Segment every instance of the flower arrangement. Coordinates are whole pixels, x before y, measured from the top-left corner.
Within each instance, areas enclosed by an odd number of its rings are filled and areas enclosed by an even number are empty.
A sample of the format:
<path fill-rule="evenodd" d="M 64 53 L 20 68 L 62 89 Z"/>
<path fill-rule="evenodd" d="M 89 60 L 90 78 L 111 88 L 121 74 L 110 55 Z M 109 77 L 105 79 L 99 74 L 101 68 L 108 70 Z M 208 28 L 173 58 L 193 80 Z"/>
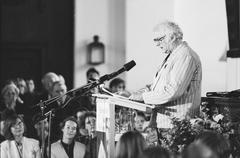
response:
<path fill-rule="evenodd" d="M 166 148 L 175 153 L 179 153 L 186 147 L 191 143 L 193 142 L 196 137 L 197 136 L 202 132 L 205 130 L 211 130 L 218 133 L 223 135 L 224 137 L 228 139 L 231 145 L 233 158 L 234 157 L 240 157 L 240 128 L 239 123 L 235 123 L 231 122 L 231 118 L 228 107 L 223 109 L 222 113 L 214 112 L 212 111 L 210 115 L 210 109 L 208 108 L 209 104 L 202 103 L 201 108 L 201 116 L 193 119 L 184 119 L 180 120 L 176 118 L 172 119 L 173 128 L 171 130 L 163 131 L 160 129 L 159 133 L 161 133 L 160 138 L 160 145 Z"/>

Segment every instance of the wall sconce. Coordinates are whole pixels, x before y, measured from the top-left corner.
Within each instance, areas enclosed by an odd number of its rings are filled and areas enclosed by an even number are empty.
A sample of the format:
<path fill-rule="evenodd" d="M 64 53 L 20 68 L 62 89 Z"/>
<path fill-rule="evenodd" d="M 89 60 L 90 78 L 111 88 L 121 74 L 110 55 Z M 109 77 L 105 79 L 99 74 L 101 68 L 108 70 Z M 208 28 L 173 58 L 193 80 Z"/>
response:
<path fill-rule="evenodd" d="M 98 35 L 94 35 L 93 39 L 94 41 L 89 44 L 88 44 L 87 48 L 88 46 L 88 55 L 87 53 L 88 60 L 88 64 L 95 65 L 101 64 L 104 63 L 105 57 L 105 47 L 103 43 L 99 42 L 99 37 Z"/>

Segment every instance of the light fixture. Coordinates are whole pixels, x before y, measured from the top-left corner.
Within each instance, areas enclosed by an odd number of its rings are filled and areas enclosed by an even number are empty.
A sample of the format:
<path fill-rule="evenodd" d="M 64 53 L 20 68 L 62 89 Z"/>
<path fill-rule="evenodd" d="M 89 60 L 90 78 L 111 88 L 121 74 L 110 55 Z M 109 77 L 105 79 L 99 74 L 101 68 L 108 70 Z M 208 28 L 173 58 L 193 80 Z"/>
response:
<path fill-rule="evenodd" d="M 94 35 L 93 40 L 94 41 L 89 44 L 88 45 L 88 55 L 87 53 L 88 60 L 88 64 L 94 65 L 103 64 L 105 60 L 105 47 L 103 43 L 99 42 L 99 37 L 98 35 Z"/>

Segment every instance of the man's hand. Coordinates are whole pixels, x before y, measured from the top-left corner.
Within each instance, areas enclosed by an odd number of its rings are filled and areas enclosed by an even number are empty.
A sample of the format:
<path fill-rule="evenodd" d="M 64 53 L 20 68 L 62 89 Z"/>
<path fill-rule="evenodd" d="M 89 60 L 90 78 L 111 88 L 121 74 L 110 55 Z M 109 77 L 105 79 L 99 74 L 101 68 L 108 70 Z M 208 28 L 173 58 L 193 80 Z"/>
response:
<path fill-rule="evenodd" d="M 142 102 L 144 101 L 142 95 L 142 93 L 135 92 L 133 93 L 132 94 L 129 98 L 129 100 L 132 100 Z"/>

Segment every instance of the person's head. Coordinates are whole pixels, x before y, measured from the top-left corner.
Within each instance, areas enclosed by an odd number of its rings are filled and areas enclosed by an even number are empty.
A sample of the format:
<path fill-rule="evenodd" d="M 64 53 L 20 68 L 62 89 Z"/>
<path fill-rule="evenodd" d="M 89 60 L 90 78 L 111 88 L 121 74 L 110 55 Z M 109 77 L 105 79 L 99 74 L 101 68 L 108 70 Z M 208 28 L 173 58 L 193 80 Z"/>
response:
<path fill-rule="evenodd" d="M 42 131 L 42 127 L 44 127 L 45 136 L 46 136 L 48 135 L 49 125 L 48 121 L 46 117 L 42 117 L 41 115 L 35 115 L 32 120 L 34 125 L 34 129 L 35 128 L 37 133 L 39 137 L 41 137 Z"/>
<path fill-rule="evenodd" d="M 3 135 L 4 135 L 4 127 L 5 121 L 6 121 L 8 117 L 13 117 L 11 116 L 16 115 L 16 112 L 12 109 L 6 109 L 1 113 L 0 124 L 0 134 Z"/>
<path fill-rule="evenodd" d="M 17 86 L 19 90 L 19 94 L 23 95 L 24 94 L 25 94 L 27 90 L 27 86 L 25 80 L 22 78 L 17 78 L 16 81 L 16 86 Z"/>
<path fill-rule="evenodd" d="M 160 135 L 158 130 L 157 127 L 153 127 L 150 126 L 146 127 L 144 131 L 147 135 L 146 136 L 146 141 L 149 146 L 154 146 L 159 143 L 159 135 Z"/>
<path fill-rule="evenodd" d="M 1 93 L 3 97 L 4 102 L 7 107 L 7 108 L 11 108 L 10 109 L 14 107 L 8 107 L 9 106 L 13 106 L 11 105 L 16 104 L 16 102 L 19 96 L 19 90 L 15 84 L 14 83 L 10 83 L 10 84 L 5 85 L 2 90 Z"/>
<path fill-rule="evenodd" d="M 67 88 L 65 84 L 59 81 L 55 81 L 54 83 L 53 81 L 51 92 L 51 97 L 55 97 L 63 95 L 67 92 Z M 63 99 L 60 101 L 64 102 L 64 97 L 60 98 Z"/>
<path fill-rule="evenodd" d="M 88 82 L 91 78 L 92 79 L 98 80 L 100 75 L 99 70 L 98 72 L 95 68 L 91 67 L 93 68 L 89 68 L 86 73 L 87 80 Z"/>
<path fill-rule="evenodd" d="M 120 138 L 118 142 L 116 147 L 115 158 L 138 158 L 142 155 L 143 151 L 146 146 L 144 138 L 138 131 L 129 131 L 125 133 L 120 137 Z"/>
<path fill-rule="evenodd" d="M 88 111 L 90 112 L 86 112 L 84 115 L 82 120 L 84 121 L 81 123 L 81 128 L 86 129 L 88 132 L 89 137 L 92 133 L 93 135 L 96 130 L 96 113 L 92 111 Z"/>
<path fill-rule="evenodd" d="M 230 144 L 226 138 L 225 138 L 221 135 L 212 131 L 207 131 L 203 132 L 198 136 L 194 142 L 197 145 L 202 147 L 201 149 L 207 150 L 212 151 L 212 155 L 214 155 L 216 154 L 218 158 L 228 158 L 230 155 Z M 203 152 L 206 153 L 208 152 Z"/>
<path fill-rule="evenodd" d="M 31 78 L 30 78 L 26 80 L 26 84 L 27 90 L 29 93 L 33 93 L 35 89 L 35 84 L 33 79 Z"/>
<path fill-rule="evenodd" d="M 137 112 L 137 113 L 134 118 L 134 126 L 137 131 L 141 132 L 145 131 L 144 130 L 145 116 L 143 112 Z"/>
<path fill-rule="evenodd" d="M 17 137 L 22 137 L 25 131 L 25 127 L 24 122 L 22 117 L 16 114 L 15 115 L 9 116 L 4 122 L 4 127 L 3 132 L 4 130 L 4 136 L 6 139 L 7 140 L 13 140 Z"/>
<path fill-rule="evenodd" d="M 45 74 L 42 79 L 42 84 L 45 90 L 49 93 L 50 93 L 52 86 L 53 82 L 58 81 L 59 81 L 59 77 L 56 73 L 50 72 L 49 72 Z"/>
<path fill-rule="evenodd" d="M 66 118 L 60 125 L 62 132 L 62 140 L 72 140 L 77 136 L 79 129 L 79 125 L 76 119 L 77 118 L 75 118 L 71 116 L 71 117 Z"/>
<path fill-rule="evenodd" d="M 165 149 L 159 146 L 155 146 L 157 147 L 152 147 L 146 148 L 143 152 L 143 154 L 141 158 L 170 158 L 170 154 L 169 151 L 168 151 Z"/>
<path fill-rule="evenodd" d="M 65 84 L 66 82 L 65 83 L 65 78 L 60 74 L 57 76 L 59 77 L 59 81 Z"/>
<path fill-rule="evenodd" d="M 196 144 L 198 143 L 192 142 L 194 143 L 192 143 L 188 146 L 187 147 L 187 148 L 183 150 L 182 154 L 182 158 L 194 158 L 192 157 L 197 158 L 219 158 L 215 152 L 205 145 L 201 143 Z"/>
<path fill-rule="evenodd" d="M 164 53 L 168 54 L 172 52 L 179 44 L 181 42 L 182 42 L 183 37 L 183 33 L 181 29 L 176 23 L 168 21 L 164 21 L 156 25 L 156 26 L 154 29 L 154 42 L 156 42 L 156 46 L 159 47 L 161 52 Z"/>
<path fill-rule="evenodd" d="M 77 109 L 76 116 L 78 123 L 79 121 L 80 127 L 81 129 L 81 125 L 83 124 L 81 124 L 85 118 L 83 117 L 85 117 L 85 113 L 88 111 L 84 109 L 79 109 L 78 111 Z"/>
<path fill-rule="evenodd" d="M 116 92 L 120 92 L 125 90 L 125 81 L 123 79 L 119 78 L 116 78 L 112 80 L 109 85 L 110 91 L 114 93 Z"/>

